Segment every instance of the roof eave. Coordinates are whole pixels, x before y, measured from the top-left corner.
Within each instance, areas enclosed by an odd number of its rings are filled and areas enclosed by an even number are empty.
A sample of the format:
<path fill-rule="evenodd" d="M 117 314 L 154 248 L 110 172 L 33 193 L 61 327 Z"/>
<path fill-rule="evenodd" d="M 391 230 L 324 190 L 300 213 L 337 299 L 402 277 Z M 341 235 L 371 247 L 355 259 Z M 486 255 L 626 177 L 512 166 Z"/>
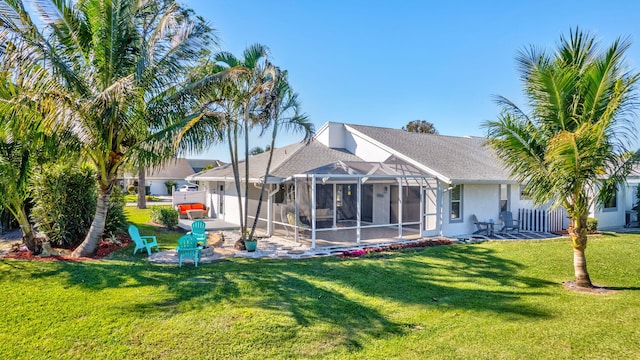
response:
<path fill-rule="evenodd" d="M 519 182 L 515 180 L 511 179 L 455 179 L 451 179 L 450 184 L 476 184 L 480 185 L 499 184 L 519 184 Z"/>

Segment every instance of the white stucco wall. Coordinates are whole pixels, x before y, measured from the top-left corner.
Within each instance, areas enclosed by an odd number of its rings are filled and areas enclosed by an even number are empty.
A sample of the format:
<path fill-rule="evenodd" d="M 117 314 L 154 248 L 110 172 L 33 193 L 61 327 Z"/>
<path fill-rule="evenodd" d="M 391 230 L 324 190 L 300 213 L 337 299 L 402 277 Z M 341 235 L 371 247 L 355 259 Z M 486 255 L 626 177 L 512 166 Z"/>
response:
<path fill-rule="evenodd" d="M 316 140 L 328 147 L 333 148 L 345 148 L 344 138 L 345 132 L 344 125 L 340 123 L 333 123 L 329 122 L 326 127 L 324 127 L 316 133 Z"/>
<path fill-rule="evenodd" d="M 627 208 L 626 208 L 628 201 L 627 199 L 628 195 L 626 190 L 621 191 L 619 190 L 617 194 L 616 205 L 617 205 L 615 209 L 593 208 L 591 210 L 590 217 L 594 217 L 598 219 L 598 228 L 601 229 L 624 226 L 626 221 L 625 217 Z"/>
<path fill-rule="evenodd" d="M 393 154 L 371 143 L 363 138 L 352 133 L 346 133 L 344 137 L 344 145 L 347 150 L 366 161 L 379 162 L 384 162 Z"/>
<path fill-rule="evenodd" d="M 227 222 L 235 224 L 240 224 L 239 211 L 239 206 L 237 198 L 235 186 L 233 183 L 229 182 L 225 183 L 224 206 L 224 214 L 223 219 Z M 244 197 L 243 200 L 244 203 Z"/>
<path fill-rule="evenodd" d="M 150 195 L 168 195 L 167 189 L 165 183 L 170 180 L 176 182 L 176 189 L 183 185 L 188 183 L 184 180 L 178 179 L 148 179 L 148 178 L 144 181 L 146 182 L 146 186 L 150 186 Z"/>
<path fill-rule="evenodd" d="M 454 236 L 473 233 L 476 230 L 471 217 L 475 214 L 480 221 L 488 221 L 492 218 L 497 224 L 498 220 L 499 200 L 498 185 L 488 185 L 463 184 L 462 195 L 462 222 L 450 221 L 450 191 L 445 191 L 443 195 L 443 206 L 444 210 L 443 215 L 443 234 L 446 236 Z"/>
<path fill-rule="evenodd" d="M 155 181 L 147 181 L 147 186 L 150 186 L 150 194 L 153 195 L 166 195 L 168 194 L 164 181 L 153 180 Z"/>
<path fill-rule="evenodd" d="M 499 219 L 500 209 L 500 189 L 499 184 L 463 184 L 462 222 L 453 222 L 449 219 L 450 211 L 450 191 L 443 192 L 443 212 L 442 216 L 443 220 L 443 235 L 453 237 L 470 234 L 477 230 L 472 220 L 472 215 L 475 214 L 479 221 L 494 221 L 496 230 L 500 230 L 501 224 Z M 533 208 L 531 201 L 524 199 L 520 199 L 520 194 L 519 185 L 510 185 L 509 200 L 509 209 L 516 218 L 518 208 Z M 447 184 L 442 184 L 443 188 L 447 188 Z"/>

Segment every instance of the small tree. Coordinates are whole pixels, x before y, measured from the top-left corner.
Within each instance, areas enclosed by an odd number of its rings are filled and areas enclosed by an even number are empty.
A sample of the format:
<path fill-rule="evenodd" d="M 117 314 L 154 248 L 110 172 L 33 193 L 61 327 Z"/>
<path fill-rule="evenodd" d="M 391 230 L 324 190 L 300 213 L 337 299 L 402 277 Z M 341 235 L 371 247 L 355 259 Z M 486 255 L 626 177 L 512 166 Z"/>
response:
<path fill-rule="evenodd" d="M 402 127 L 402 131 L 403 130 L 410 132 L 429 134 L 439 134 L 434 125 L 434 124 L 425 120 L 413 120 L 406 125 Z"/>
<path fill-rule="evenodd" d="M 177 184 L 175 181 L 169 180 L 170 181 L 166 181 L 165 184 L 167 191 L 168 194 L 171 195 L 172 195 L 174 189 Z"/>
<path fill-rule="evenodd" d="M 556 207 L 563 206 L 570 215 L 569 233 L 573 250 L 575 281 L 579 287 L 592 287 L 585 256 L 587 245 L 587 220 L 591 207 L 603 205 L 624 181 L 632 166 L 639 158 L 627 150 L 633 124 L 628 120 L 636 106 L 635 86 L 640 74 L 628 71 L 624 63 L 624 55 L 630 44 L 620 38 L 602 52 L 593 37 L 576 29 L 567 37 L 561 36 L 558 48 L 552 52 L 544 52 L 533 46 L 518 57 L 524 89 L 528 99 L 527 104 L 531 110 L 528 114 L 506 98 L 498 97 L 498 104 L 504 109 L 497 120 L 485 123 L 488 133 L 488 143 L 510 171 L 513 178 L 525 184 L 525 189 L 537 206 L 550 202 Z"/>

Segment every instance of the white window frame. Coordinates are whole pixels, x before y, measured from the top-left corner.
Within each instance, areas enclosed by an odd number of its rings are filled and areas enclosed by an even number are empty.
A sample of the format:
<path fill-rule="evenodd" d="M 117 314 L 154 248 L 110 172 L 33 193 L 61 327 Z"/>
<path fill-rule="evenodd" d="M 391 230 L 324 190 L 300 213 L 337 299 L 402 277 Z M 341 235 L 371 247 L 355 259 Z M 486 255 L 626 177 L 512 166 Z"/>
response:
<path fill-rule="evenodd" d="M 511 185 L 509 184 L 500 184 L 498 188 L 498 192 L 499 204 L 498 202 L 499 213 L 503 211 L 502 209 L 501 202 L 503 201 L 502 196 L 502 187 L 505 186 L 506 188 L 506 210 L 504 211 L 511 211 Z"/>
<path fill-rule="evenodd" d="M 461 183 L 456 185 L 452 185 L 452 188 L 449 193 L 449 223 L 458 223 L 463 222 L 463 197 L 464 199 L 463 192 L 464 187 Z M 453 218 L 452 215 L 453 203 L 458 201 L 459 205 L 459 213 L 457 218 Z M 459 187 L 459 199 L 453 200 L 453 192 L 456 187 Z"/>

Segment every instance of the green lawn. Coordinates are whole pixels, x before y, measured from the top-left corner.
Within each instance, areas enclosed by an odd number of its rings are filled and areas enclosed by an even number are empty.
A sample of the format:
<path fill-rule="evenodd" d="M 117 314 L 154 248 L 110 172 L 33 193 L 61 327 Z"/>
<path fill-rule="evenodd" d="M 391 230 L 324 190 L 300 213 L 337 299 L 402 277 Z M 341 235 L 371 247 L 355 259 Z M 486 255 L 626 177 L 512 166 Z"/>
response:
<path fill-rule="evenodd" d="M 618 292 L 606 295 L 590 295 L 563 290 L 561 282 L 572 278 L 572 251 L 567 240 L 491 243 L 406 250 L 353 259 L 325 258 L 298 260 L 266 260 L 232 259 L 199 267 L 150 264 L 143 255 L 130 256 L 131 248 L 124 249 L 109 260 L 81 262 L 32 262 L 0 259 L 0 300 L 4 306 L 0 319 L 0 359 L 51 358 L 103 359 L 160 358 L 196 359 L 201 358 L 310 358 L 411 359 L 442 358 L 487 359 L 638 358 L 640 354 L 640 235 L 592 237 L 587 252 L 591 276 L 594 282 L 620 288 Z M 139 224 L 143 234 L 157 233 L 163 248 L 173 247 L 178 236 L 143 224 L 148 220 L 145 213 L 129 209 L 130 220 Z"/>

